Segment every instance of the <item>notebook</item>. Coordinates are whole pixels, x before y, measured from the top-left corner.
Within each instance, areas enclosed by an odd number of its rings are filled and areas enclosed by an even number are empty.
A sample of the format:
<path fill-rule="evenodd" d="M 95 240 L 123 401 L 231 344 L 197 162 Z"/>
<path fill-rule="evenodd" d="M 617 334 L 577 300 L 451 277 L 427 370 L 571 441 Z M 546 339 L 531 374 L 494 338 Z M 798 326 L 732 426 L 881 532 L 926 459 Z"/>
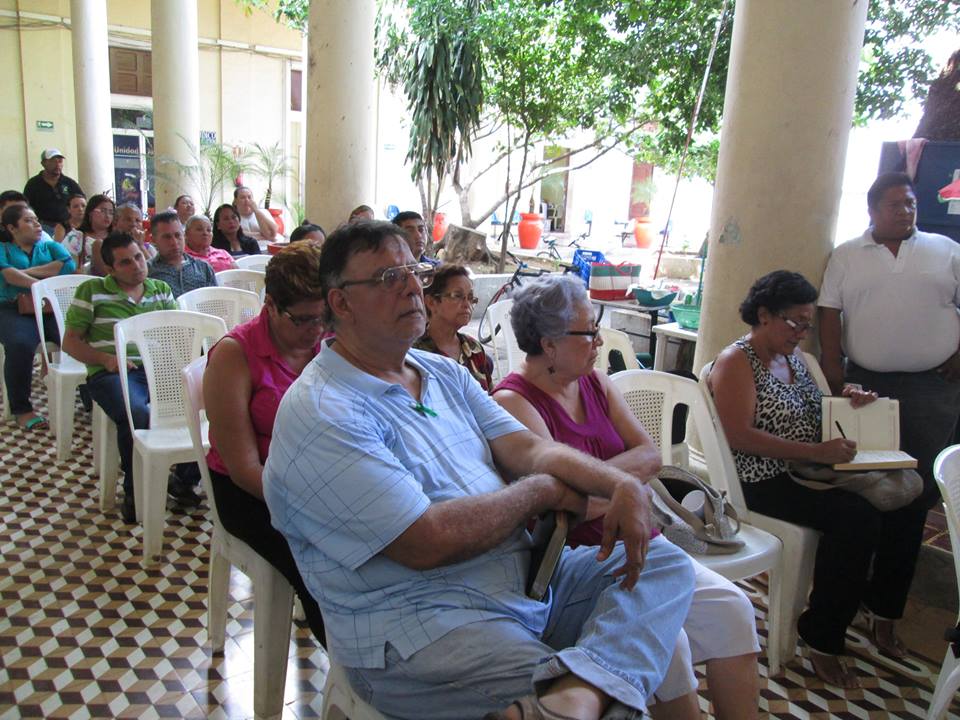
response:
<path fill-rule="evenodd" d="M 824 396 L 822 400 L 822 436 L 825 441 L 843 437 L 857 442 L 857 453 L 851 462 L 834 464 L 834 470 L 863 470 L 917 468 L 917 459 L 900 450 L 899 411 L 899 401 L 888 398 L 881 398 L 861 408 L 853 408 L 849 398 Z"/>
<path fill-rule="evenodd" d="M 528 576 L 527 595 L 535 600 L 542 601 L 547 592 L 565 546 L 569 525 L 569 513 L 561 511 L 548 513 L 537 520 L 533 533 L 534 546 L 531 552 L 531 560 Z"/>

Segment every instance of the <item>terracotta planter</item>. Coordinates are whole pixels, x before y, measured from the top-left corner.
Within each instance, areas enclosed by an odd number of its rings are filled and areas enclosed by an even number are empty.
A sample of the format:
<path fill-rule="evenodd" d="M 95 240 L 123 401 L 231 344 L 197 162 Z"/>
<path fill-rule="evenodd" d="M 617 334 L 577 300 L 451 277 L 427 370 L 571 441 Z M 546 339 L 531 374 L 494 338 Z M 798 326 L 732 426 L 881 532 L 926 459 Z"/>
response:
<path fill-rule="evenodd" d="M 434 215 L 432 233 L 432 238 L 435 243 L 442 240 L 446 232 L 448 225 L 444 213 L 436 212 Z"/>
<path fill-rule="evenodd" d="M 277 225 L 278 230 L 278 234 L 283 235 L 284 233 L 284 225 L 282 217 L 282 210 L 278 208 L 267 208 L 267 210 L 272 217 Z"/>
<path fill-rule="evenodd" d="M 651 246 L 653 239 L 650 220 L 648 216 L 643 218 L 635 218 L 633 233 L 637 248 L 645 249 Z"/>
<path fill-rule="evenodd" d="M 518 232 L 520 247 L 524 249 L 532 250 L 537 248 L 543 232 L 543 217 L 536 213 L 521 213 L 521 219 L 518 225 Z"/>

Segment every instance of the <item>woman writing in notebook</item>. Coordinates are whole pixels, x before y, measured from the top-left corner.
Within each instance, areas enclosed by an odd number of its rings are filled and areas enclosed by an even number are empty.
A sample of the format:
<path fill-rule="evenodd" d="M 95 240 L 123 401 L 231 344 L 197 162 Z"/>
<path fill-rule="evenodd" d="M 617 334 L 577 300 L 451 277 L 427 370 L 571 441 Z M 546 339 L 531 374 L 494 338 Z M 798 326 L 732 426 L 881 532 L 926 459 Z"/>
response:
<path fill-rule="evenodd" d="M 733 453 L 747 506 L 753 511 L 821 531 L 808 607 L 798 620 L 799 635 L 810 648 L 814 671 L 827 683 L 845 688 L 859 688 L 859 679 L 843 660 L 845 632 L 859 610 L 865 612 L 874 642 L 880 652 L 898 659 L 906 653 L 895 632 L 893 623 L 902 616 L 919 549 L 926 512 L 918 500 L 896 511 L 881 512 L 859 495 L 840 489 L 813 491 L 793 481 L 787 473 L 787 461 L 809 461 L 831 464 L 851 461 L 856 453 L 855 442 L 842 438 L 824 441 L 821 436 L 821 392 L 805 363 L 799 345 L 812 329 L 817 291 L 801 274 L 780 270 L 756 280 L 740 308 L 740 316 L 751 330 L 720 353 L 706 380 Z M 877 395 L 848 384 L 842 391 L 856 407 L 875 401 Z"/>

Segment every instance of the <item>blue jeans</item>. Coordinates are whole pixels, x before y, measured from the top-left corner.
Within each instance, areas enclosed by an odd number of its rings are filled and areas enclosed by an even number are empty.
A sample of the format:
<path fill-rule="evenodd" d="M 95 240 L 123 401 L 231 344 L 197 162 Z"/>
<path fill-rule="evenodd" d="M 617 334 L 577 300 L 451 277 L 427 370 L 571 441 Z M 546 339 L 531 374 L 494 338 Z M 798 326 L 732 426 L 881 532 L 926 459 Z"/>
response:
<path fill-rule="evenodd" d="M 119 374 L 103 370 L 87 378 L 87 386 L 90 396 L 105 412 L 116 425 L 121 464 L 124 475 L 123 485 L 125 493 L 133 497 L 133 472 L 132 467 L 133 439 L 125 407 Z M 149 404 L 150 400 L 146 374 L 143 368 L 128 371 L 128 383 L 131 412 L 136 429 L 149 428 L 150 412 Z"/>
<path fill-rule="evenodd" d="M 622 543 L 605 563 L 596 562 L 596 547 L 582 547 L 565 552 L 552 584 L 551 616 L 541 637 L 507 616 L 469 624 L 453 630 L 405 660 L 388 643 L 385 669 L 344 668 L 354 689 L 366 701 L 390 718 L 418 718 L 422 720 L 464 720 L 505 708 L 517 698 L 542 690 L 555 678 L 572 672 L 616 701 L 604 718 L 623 720 L 640 717 L 664 677 L 691 602 L 695 572 L 688 556 L 662 537 L 653 539 L 639 583 L 629 592 L 622 590 L 610 573 L 624 562 Z"/>
<path fill-rule="evenodd" d="M 8 303 L 0 306 L 0 343 L 3 347 L 5 355 L 3 371 L 10 404 L 10 412 L 15 415 L 31 413 L 33 408 L 30 398 L 34 355 L 40 342 L 39 332 L 34 315 L 21 315 L 15 306 Z M 59 345 L 60 339 L 55 317 L 50 313 L 43 316 L 45 339 Z"/>

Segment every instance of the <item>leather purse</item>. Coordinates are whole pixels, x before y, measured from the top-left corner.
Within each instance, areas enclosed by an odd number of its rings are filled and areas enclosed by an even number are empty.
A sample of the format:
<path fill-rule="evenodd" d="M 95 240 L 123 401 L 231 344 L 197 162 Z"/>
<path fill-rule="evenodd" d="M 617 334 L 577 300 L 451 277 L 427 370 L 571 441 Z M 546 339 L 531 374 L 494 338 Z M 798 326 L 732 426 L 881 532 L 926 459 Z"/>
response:
<path fill-rule="evenodd" d="M 35 313 L 35 306 L 33 300 L 32 293 L 28 292 L 22 292 L 17 294 L 17 309 L 20 314 L 33 316 Z M 48 299 L 44 299 L 42 313 L 47 314 L 54 312 L 53 311 Z"/>

